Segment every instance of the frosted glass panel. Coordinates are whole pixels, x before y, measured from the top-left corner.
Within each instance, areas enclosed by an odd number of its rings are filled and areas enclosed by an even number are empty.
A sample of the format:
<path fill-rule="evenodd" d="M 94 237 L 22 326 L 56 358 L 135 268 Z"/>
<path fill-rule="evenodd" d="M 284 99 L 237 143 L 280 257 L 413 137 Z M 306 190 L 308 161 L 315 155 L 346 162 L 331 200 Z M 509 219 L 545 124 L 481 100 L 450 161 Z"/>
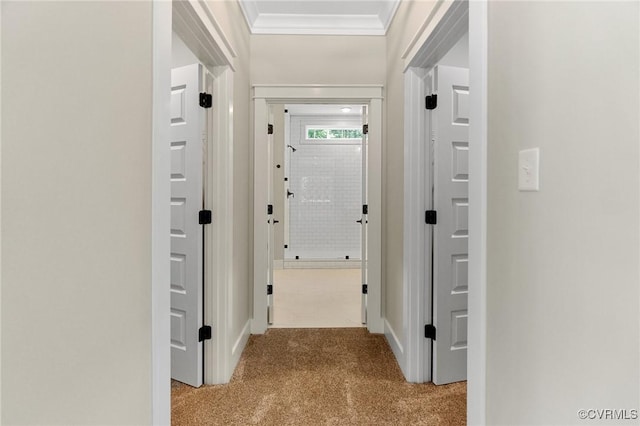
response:
<path fill-rule="evenodd" d="M 329 259 L 360 259 L 360 239 L 361 225 L 355 222 L 361 218 L 362 163 L 360 140 L 345 144 L 302 142 L 305 126 L 314 119 L 291 116 L 291 143 L 295 150 L 287 149 L 286 155 L 289 173 L 289 188 L 295 195 L 289 198 L 289 243 L 285 253 L 286 259 Z M 357 126 L 360 122 L 356 119 L 353 123 Z"/>

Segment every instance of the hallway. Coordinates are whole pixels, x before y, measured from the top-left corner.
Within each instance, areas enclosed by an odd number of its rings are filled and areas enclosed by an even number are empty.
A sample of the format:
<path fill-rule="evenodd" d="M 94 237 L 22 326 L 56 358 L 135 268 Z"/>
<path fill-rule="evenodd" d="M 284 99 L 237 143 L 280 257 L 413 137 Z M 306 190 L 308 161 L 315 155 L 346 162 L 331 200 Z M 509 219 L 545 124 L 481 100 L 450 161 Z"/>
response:
<path fill-rule="evenodd" d="M 437 387 L 432 384 L 411 384 L 406 382 L 383 335 L 371 335 L 363 328 L 345 328 L 341 329 L 270 329 L 265 335 L 252 335 L 230 383 L 226 385 L 206 386 L 197 389 L 175 382 L 172 386 L 172 425 L 387 425 L 463 425 L 466 419 L 466 382 Z"/>

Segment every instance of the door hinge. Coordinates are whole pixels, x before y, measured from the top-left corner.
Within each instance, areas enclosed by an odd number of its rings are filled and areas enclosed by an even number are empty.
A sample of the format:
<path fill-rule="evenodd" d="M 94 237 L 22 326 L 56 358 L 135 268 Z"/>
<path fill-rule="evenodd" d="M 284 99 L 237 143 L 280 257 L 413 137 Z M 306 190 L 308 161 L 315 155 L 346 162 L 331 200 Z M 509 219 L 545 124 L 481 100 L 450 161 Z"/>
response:
<path fill-rule="evenodd" d="M 368 204 L 367 206 L 366 204 L 362 206 L 362 214 L 366 215 L 367 213 L 368 215 Z"/>
<path fill-rule="evenodd" d="M 272 284 L 268 284 L 267 287 L 267 295 L 272 295 L 273 293 L 273 286 Z"/>
<path fill-rule="evenodd" d="M 425 324 L 425 338 L 430 338 L 428 339 L 436 340 L 436 330 L 435 326 L 431 324 L 427 324 L 426 326 Z"/>
<path fill-rule="evenodd" d="M 204 108 L 211 108 L 212 106 L 212 95 L 204 92 L 199 94 L 199 105 Z"/>
<path fill-rule="evenodd" d="M 432 110 L 436 108 L 437 106 L 437 94 L 432 94 L 434 95 L 426 96 L 426 109 L 428 110 Z"/>
<path fill-rule="evenodd" d="M 272 124 L 268 124 L 267 132 L 269 135 L 273 134 L 274 130 L 274 126 Z"/>
<path fill-rule="evenodd" d="M 211 224 L 212 222 L 212 211 L 210 210 L 202 210 L 200 211 L 199 212 L 199 224 L 203 225 L 206 224 Z"/>
<path fill-rule="evenodd" d="M 362 134 L 368 134 L 368 128 L 369 130 L 368 124 L 364 124 L 362 128 Z"/>
<path fill-rule="evenodd" d="M 368 294 L 368 286 L 367 284 L 363 284 L 362 287 L 362 294 Z"/>
<path fill-rule="evenodd" d="M 197 341 L 201 342 L 205 340 L 209 340 L 212 339 L 212 327 L 207 325 L 205 325 L 199 329 L 199 340 Z"/>
<path fill-rule="evenodd" d="M 426 224 L 430 224 L 433 225 L 437 224 L 437 212 L 434 210 L 427 210 L 425 213 L 425 220 Z"/>
<path fill-rule="evenodd" d="M 269 204 L 267 207 L 267 213 L 268 215 L 272 215 L 273 213 L 273 205 Z"/>

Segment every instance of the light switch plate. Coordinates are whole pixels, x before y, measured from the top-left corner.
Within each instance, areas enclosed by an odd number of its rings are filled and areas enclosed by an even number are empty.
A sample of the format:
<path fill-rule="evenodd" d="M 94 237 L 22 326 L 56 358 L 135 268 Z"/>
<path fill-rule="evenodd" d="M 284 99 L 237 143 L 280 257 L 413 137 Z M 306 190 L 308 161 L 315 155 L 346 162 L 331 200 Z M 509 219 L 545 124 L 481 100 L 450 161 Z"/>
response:
<path fill-rule="evenodd" d="M 535 148 L 531 149 L 523 150 L 519 151 L 518 174 L 518 189 L 521 191 L 539 191 L 539 148 Z"/>

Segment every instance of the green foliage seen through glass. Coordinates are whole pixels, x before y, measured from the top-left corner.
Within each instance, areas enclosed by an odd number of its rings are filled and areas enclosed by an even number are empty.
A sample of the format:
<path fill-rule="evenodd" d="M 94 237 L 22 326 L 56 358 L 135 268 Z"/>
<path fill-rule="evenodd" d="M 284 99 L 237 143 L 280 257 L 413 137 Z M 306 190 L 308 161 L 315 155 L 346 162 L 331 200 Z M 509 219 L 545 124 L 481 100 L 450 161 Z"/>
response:
<path fill-rule="evenodd" d="M 352 129 L 331 129 L 311 128 L 307 128 L 307 139 L 362 139 L 362 133 L 360 129 L 350 128 Z"/>

